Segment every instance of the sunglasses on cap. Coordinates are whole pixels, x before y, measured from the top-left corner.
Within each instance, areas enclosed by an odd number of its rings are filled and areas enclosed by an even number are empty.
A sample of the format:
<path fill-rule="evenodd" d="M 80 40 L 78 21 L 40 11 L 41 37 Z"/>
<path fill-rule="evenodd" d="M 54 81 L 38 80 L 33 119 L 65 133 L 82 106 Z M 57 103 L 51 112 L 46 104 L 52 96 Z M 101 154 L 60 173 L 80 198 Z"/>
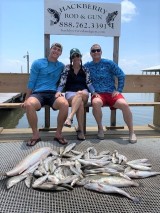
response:
<path fill-rule="evenodd" d="M 81 56 L 78 54 L 74 54 L 71 58 L 73 59 L 77 57 L 78 58 Z"/>
<path fill-rule="evenodd" d="M 93 53 L 97 52 L 101 52 L 101 49 L 92 49 L 91 52 Z"/>

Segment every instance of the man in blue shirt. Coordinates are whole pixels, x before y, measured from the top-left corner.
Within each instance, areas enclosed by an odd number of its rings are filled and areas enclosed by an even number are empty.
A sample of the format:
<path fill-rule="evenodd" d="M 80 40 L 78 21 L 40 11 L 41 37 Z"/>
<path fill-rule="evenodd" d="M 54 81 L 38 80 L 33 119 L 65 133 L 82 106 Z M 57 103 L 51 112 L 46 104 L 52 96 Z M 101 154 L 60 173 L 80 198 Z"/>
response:
<path fill-rule="evenodd" d="M 29 78 L 25 101 L 22 105 L 26 110 L 27 118 L 33 133 L 32 138 L 28 141 L 27 146 L 34 146 L 37 142 L 41 141 L 40 135 L 38 129 L 38 120 L 36 111 L 39 111 L 44 105 L 48 105 L 54 110 L 59 110 L 57 121 L 57 128 L 54 140 L 62 144 L 66 144 L 67 142 L 62 136 L 62 131 L 63 125 L 67 117 L 68 113 L 68 103 L 66 99 L 62 95 L 56 94 L 58 82 L 60 78 L 61 73 L 64 67 L 64 64 L 58 61 L 58 59 L 62 52 L 62 45 L 58 43 L 52 44 L 48 58 L 44 58 L 40 59 L 34 61 L 31 67 L 30 76 Z"/>
<path fill-rule="evenodd" d="M 122 110 L 124 120 L 128 127 L 129 131 L 129 139 L 130 143 L 136 143 L 137 139 L 133 129 L 133 123 L 132 114 L 130 110 L 129 106 L 121 93 L 123 89 L 125 80 L 125 75 L 123 71 L 119 68 L 117 64 L 110 60 L 104 59 L 101 58 L 102 52 L 101 48 L 99 44 L 95 44 L 91 47 L 90 54 L 93 60 L 93 61 L 85 63 L 85 65 L 90 71 L 91 80 L 94 87 L 95 91 L 97 94 L 93 96 L 92 97 L 93 114 L 97 123 L 98 127 L 98 138 L 103 140 L 104 136 L 104 135 L 102 123 L 102 112 L 101 107 L 108 105 L 112 111 L 113 108 L 114 109 L 118 109 Z M 115 85 L 115 77 L 118 79 L 118 83 L 117 88 Z"/>

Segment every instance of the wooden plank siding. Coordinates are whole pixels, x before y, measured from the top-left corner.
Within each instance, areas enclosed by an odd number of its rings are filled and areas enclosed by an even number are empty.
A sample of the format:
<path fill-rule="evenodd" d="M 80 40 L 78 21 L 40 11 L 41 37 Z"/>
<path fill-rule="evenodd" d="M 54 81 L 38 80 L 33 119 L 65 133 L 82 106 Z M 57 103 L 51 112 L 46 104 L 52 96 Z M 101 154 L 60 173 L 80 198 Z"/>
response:
<path fill-rule="evenodd" d="M 0 93 L 25 93 L 27 88 L 27 85 L 29 74 L 13 73 L 0 73 Z"/>

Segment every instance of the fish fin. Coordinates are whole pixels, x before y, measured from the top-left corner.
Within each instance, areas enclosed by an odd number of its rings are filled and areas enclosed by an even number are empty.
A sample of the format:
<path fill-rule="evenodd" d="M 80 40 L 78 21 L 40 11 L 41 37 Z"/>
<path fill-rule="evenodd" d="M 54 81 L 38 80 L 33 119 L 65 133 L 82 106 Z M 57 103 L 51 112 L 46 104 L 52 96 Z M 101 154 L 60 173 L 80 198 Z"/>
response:
<path fill-rule="evenodd" d="M 71 185 L 63 183 L 64 184 L 59 185 L 61 186 L 68 189 L 73 190 L 73 187 Z"/>

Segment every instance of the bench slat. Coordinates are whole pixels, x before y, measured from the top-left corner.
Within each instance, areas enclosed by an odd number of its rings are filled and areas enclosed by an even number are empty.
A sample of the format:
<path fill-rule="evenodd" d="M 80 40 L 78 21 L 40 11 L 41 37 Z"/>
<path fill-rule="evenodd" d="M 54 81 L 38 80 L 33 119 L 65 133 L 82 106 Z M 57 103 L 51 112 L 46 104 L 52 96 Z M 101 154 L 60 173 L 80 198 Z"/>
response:
<path fill-rule="evenodd" d="M 129 102 L 129 104 L 128 102 L 129 106 L 155 106 L 160 105 L 160 102 Z M 21 107 L 21 103 L 0 103 L 0 108 L 17 108 Z M 89 102 L 85 105 L 86 109 L 88 107 L 92 107 L 91 102 Z"/>
<path fill-rule="evenodd" d="M 127 103 L 130 105 L 128 106 L 153 106 L 160 105 L 160 102 L 146 102 L 138 103 L 134 102 L 136 103 L 132 102 Z"/>
<path fill-rule="evenodd" d="M 21 107 L 21 103 L 0 103 L 0 108 L 17 108 Z"/>
<path fill-rule="evenodd" d="M 128 102 L 129 106 L 153 106 L 160 105 L 160 102 Z M 92 107 L 91 102 L 89 102 L 84 106 L 87 107 L 91 107 L 91 105 Z"/>

